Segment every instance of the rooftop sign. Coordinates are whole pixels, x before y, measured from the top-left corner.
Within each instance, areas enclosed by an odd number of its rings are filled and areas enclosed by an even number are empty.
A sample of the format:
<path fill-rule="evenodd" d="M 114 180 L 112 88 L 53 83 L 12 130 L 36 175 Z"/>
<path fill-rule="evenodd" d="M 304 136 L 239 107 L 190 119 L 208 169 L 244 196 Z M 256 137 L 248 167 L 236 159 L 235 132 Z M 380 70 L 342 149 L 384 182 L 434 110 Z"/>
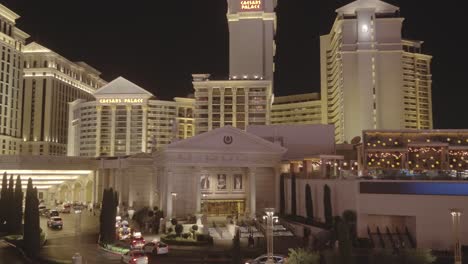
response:
<path fill-rule="evenodd" d="M 241 0 L 240 3 L 240 10 L 243 11 L 257 11 L 262 10 L 262 4 L 263 0 Z"/>
<path fill-rule="evenodd" d="M 106 104 L 117 104 L 121 103 L 130 104 L 143 103 L 143 99 L 131 98 L 122 98 L 124 99 L 118 98 L 106 98 L 104 99 L 99 99 L 99 103 Z"/>

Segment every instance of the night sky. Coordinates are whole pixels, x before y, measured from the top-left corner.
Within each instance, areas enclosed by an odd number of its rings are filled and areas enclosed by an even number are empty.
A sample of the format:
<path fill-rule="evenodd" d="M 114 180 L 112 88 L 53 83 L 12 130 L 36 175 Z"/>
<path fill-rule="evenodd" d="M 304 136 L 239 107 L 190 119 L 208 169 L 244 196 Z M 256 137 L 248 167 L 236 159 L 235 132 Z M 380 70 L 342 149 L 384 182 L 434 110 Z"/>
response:
<path fill-rule="evenodd" d="M 97 0 L 61 1 L 53 0 L 0 0 L 5 5 L 20 15 L 17 26 L 31 35 L 30 41 L 35 41 L 74 61 L 84 61 L 102 72 L 102 76 L 106 81 L 122 76 L 150 91 L 161 99 L 171 99 L 176 96 L 185 96 L 192 92 L 191 73 L 210 73 L 217 79 L 228 77 L 228 36 L 225 0 L 191 0 L 119 1 Z M 466 30 L 463 9 L 453 4 L 444 4 L 440 1 L 414 0 L 389 0 L 388 3 L 399 6 L 404 18 L 403 37 L 410 39 L 424 40 L 423 52 L 434 56 L 432 65 L 434 128 L 468 128 L 468 85 L 461 79 L 468 75 L 468 65 L 464 52 L 466 44 L 463 40 Z M 279 0 L 275 88 L 275 95 L 315 92 L 320 92 L 320 69 L 319 36 L 328 33 L 335 18 L 335 9 L 352 1 L 328 0 Z"/>

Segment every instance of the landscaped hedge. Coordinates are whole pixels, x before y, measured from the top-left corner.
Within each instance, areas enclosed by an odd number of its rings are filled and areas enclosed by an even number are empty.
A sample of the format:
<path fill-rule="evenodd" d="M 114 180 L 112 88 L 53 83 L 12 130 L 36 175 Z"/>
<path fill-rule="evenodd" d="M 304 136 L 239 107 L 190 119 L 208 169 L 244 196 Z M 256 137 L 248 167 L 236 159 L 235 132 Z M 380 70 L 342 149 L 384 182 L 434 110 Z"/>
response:
<path fill-rule="evenodd" d="M 213 245 L 213 239 L 211 236 L 202 234 L 198 234 L 196 240 L 188 238 L 178 237 L 174 234 L 168 234 L 170 235 L 163 236 L 161 237 L 161 241 L 167 244 L 171 245 L 192 246 L 202 246 Z"/>

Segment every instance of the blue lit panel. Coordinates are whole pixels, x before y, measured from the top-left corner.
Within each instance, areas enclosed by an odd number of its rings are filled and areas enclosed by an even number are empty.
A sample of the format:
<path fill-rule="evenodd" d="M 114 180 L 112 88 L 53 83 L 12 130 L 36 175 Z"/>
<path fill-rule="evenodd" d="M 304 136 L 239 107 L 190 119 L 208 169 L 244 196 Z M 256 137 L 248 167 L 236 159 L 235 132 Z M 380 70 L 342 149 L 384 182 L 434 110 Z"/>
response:
<path fill-rule="evenodd" d="M 360 182 L 360 194 L 393 194 L 416 195 L 437 195 L 460 196 L 468 196 L 468 183 L 459 183 L 437 182 Z"/>

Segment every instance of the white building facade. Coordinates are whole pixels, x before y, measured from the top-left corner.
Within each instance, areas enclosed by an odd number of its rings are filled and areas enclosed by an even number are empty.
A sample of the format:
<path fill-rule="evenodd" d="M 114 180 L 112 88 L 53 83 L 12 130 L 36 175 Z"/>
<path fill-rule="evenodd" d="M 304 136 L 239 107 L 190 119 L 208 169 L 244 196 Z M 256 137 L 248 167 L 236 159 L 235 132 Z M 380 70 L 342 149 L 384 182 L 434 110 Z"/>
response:
<path fill-rule="evenodd" d="M 20 16 L 4 6 L 0 4 L 0 50 L 1 54 L 0 81 L 0 155 L 13 155 L 19 153 L 22 140 L 22 123 L 23 107 L 22 103 L 23 95 L 22 67 L 23 57 L 22 52 L 25 44 L 25 40 L 30 36 L 15 26 L 16 21 Z"/>
<path fill-rule="evenodd" d="M 151 93 L 121 77 L 120 77 L 96 91 L 93 95 L 94 101 L 77 100 L 70 103 L 68 141 L 68 155 L 93 157 L 100 156 L 126 156 L 142 152 L 145 153 L 154 151 L 158 148 L 175 141 L 193 136 L 195 132 L 193 113 L 194 100 L 187 98 L 177 98 L 173 101 L 166 101 L 156 100 Z"/>
<path fill-rule="evenodd" d="M 409 41 L 402 39 L 401 31 L 404 18 L 399 16 L 399 8 L 378 0 L 358 0 L 336 10 L 338 14 L 330 33 L 321 37 L 321 78 L 322 112 L 325 123 L 335 124 L 335 134 L 337 143 L 349 142 L 353 138 L 361 135 L 363 129 L 402 129 L 406 128 L 425 129 L 432 129 L 431 77 L 430 68 L 431 56 L 421 54 L 420 42 Z"/>
<path fill-rule="evenodd" d="M 72 62 L 62 56 L 35 42 L 31 42 L 23 48 L 24 93 L 23 104 L 22 136 L 23 140 L 21 154 L 30 155 L 44 155 L 65 156 L 67 152 L 68 126 L 68 103 L 78 99 L 93 100 L 92 94 L 99 88 L 107 83 L 100 78 L 100 72 L 83 62 Z"/>
<path fill-rule="evenodd" d="M 275 97 L 271 108 L 270 121 L 271 125 L 302 124 L 320 124 L 324 123 L 322 120 L 322 104 L 319 93 L 310 93 L 308 94 L 301 94 L 277 97 Z"/>

